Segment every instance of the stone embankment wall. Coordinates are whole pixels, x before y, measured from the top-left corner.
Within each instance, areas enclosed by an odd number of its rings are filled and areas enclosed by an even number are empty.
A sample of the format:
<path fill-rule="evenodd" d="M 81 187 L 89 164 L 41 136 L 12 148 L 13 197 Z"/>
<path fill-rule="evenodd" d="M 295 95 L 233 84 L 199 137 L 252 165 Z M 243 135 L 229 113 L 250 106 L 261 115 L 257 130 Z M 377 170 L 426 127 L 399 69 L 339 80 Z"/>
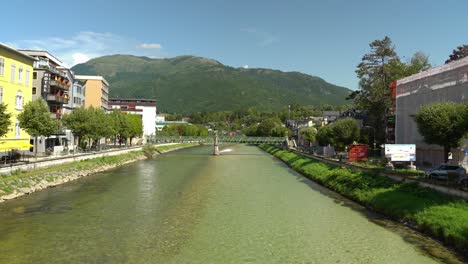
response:
<path fill-rule="evenodd" d="M 30 162 L 26 164 L 18 165 L 7 167 L 0 168 L 0 174 L 8 174 L 13 173 L 16 171 L 29 171 L 41 169 L 69 163 L 83 160 L 107 156 L 114 156 L 129 153 L 129 152 L 141 150 L 142 148 L 140 145 L 139 147 L 135 147 L 119 150 L 105 151 L 97 153 L 92 153 L 80 154 L 72 156 L 68 156 L 56 158 Z"/>

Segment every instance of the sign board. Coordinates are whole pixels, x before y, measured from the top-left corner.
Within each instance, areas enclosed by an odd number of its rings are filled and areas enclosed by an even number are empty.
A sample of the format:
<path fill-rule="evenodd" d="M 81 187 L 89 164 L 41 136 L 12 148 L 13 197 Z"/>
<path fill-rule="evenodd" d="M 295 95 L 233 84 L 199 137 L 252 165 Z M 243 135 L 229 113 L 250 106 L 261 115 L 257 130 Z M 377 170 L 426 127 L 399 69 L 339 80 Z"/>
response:
<path fill-rule="evenodd" d="M 464 151 L 464 155 L 467 156 L 468 156 L 468 151 Z"/>
<path fill-rule="evenodd" d="M 453 155 L 452 152 L 448 152 L 448 160 L 452 160 L 453 159 Z"/>
<path fill-rule="evenodd" d="M 390 160 L 392 161 L 416 161 L 416 145 L 414 144 L 385 144 L 385 156 L 392 159 Z"/>

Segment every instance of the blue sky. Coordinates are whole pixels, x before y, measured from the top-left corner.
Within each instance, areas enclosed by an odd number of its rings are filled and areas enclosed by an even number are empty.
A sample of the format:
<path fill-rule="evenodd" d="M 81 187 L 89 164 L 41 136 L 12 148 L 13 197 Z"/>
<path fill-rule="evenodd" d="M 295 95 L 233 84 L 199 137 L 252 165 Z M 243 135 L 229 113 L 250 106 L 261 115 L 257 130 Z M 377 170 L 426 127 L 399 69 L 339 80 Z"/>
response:
<path fill-rule="evenodd" d="M 418 50 L 428 54 L 433 65 L 441 65 L 456 46 L 468 43 L 468 0 L 437 0 L 394 0 L 390 1 L 368 0 L 275 1 L 238 0 L 234 1 L 204 0 L 193 1 L 103 0 L 58 1 L 52 0 L 6 0 L 2 14 L 4 25 L 0 35 L 0 41 L 18 48 L 47 50 L 70 66 L 94 57 L 119 53 L 124 54 L 142 55 L 156 58 L 171 57 L 182 55 L 193 55 L 211 58 L 233 67 L 270 68 L 286 71 L 297 71 L 321 77 L 332 83 L 354 89 L 359 85 L 354 71 L 363 54 L 369 51 L 368 43 L 387 35 L 391 37 L 401 58 L 406 61 Z"/>

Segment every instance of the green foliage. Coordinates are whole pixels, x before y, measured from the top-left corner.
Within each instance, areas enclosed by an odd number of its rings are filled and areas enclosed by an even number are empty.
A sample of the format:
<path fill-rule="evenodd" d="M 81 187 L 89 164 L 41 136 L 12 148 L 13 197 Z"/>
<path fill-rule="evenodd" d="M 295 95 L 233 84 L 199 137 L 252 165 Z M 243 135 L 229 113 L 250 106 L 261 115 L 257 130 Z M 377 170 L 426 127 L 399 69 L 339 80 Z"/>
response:
<path fill-rule="evenodd" d="M 3 103 L 1 103 L 0 106 L 0 137 L 4 137 L 8 133 L 11 123 L 11 113 L 7 113 L 7 105 Z"/>
<path fill-rule="evenodd" d="M 84 137 L 90 134 L 91 132 L 91 128 L 89 124 L 89 122 L 91 118 L 90 113 L 87 109 L 83 108 L 77 108 L 69 114 L 64 115 L 62 121 L 63 125 L 69 129 L 71 130 L 74 135 L 74 136 L 79 138 L 79 142 Z"/>
<path fill-rule="evenodd" d="M 24 107 L 23 111 L 17 117 L 20 123 L 21 128 L 22 128 L 29 134 L 34 137 L 40 136 L 44 136 L 49 137 L 53 133 L 58 131 L 60 125 L 59 121 L 52 118 L 48 107 L 45 101 L 41 99 L 28 102 Z"/>
<path fill-rule="evenodd" d="M 306 157 L 267 145 L 261 145 L 260 147 L 283 161 L 306 177 L 340 193 L 378 212 L 400 221 L 408 222 L 422 231 L 441 240 L 466 254 L 468 250 L 468 205 L 465 201 L 451 198 L 429 189 L 420 187 L 415 183 L 401 183 L 393 182 L 386 177 L 364 172 L 334 167 Z"/>
<path fill-rule="evenodd" d="M 147 143 L 143 146 L 142 150 L 144 154 L 147 158 L 152 158 L 156 153 L 156 148 L 153 144 L 149 143 Z"/>
<path fill-rule="evenodd" d="M 448 60 L 446 60 L 446 64 L 451 62 L 454 61 L 461 59 L 465 57 L 468 57 L 468 45 L 462 45 L 453 50 L 451 55 L 450 55 Z"/>
<path fill-rule="evenodd" d="M 254 124 L 243 129 L 244 134 L 248 136 L 270 137 L 283 137 L 286 135 L 290 136 L 291 132 L 288 128 L 284 127 L 282 121 L 277 117 L 271 117 L 265 119 L 258 124 Z"/>
<path fill-rule="evenodd" d="M 343 150 L 347 146 L 351 144 L 355 141 L 359 140 L 360 134 L 360 130 L 356 120 L 352 118 L 343 118 L 345 119 L 340 119 L 331 125 L 332 129 L 333 141 L 338 149 Z"/>
<path fill-rule="evenodd" d="M 321 146 L 333 145 L 334 143 L 334 138 L 333 131 L 331 125 L 327 125 L 327 126 L 322 127 L 319 129 L 316 137 L 318 141 Z"/>
<path fill-rule="evenodd" d="M 183 124 L 171 124 L 166 126 L 165 126 L 161 132 L 162 137 L 163 136 L 208 136 L 208 132 L 207 128 L 204 127 L 199 125 Z"/>
<path fill-rule="evenodd" d="M 182 119 L 182 115 L 176 113 L 174 114 L 166 114 L 165 116 L 165 120 L 168 121 L 181 121 Z"/>
<path fill-rule="evenodd" d="M 340 105 L 345 103 L 345 97 L 350 93 L 348 89 L 331 84 L 318 77 L 296 72 L 282 72 L 277 70 L 232 68 L 210 59 L 191 56 L 183 56 L 165 59 L 153 59 L 124 55 L 114 55 L 97 58 L 84 63 L 77 65 L 72 68 L 75 73 L 89 75 L 102 75 L 109 81 L 112 88 L 110 92 L 110 97 L 137 98 L 157 98 L 160 111 L 171 113 L 189 114 L 194 112 L 209 111 L 221 111 L 241 109 L 255 107 L 263 111 L 277 111 L 292 103 L 320 105 L 325 104 Z"/>
<path fill-rule="evenodd" d="M 139 115 L 135 115 L 129 114 L 131 115 L 127 115 L 129 121 L 130 127 L 130 132 L 129 134 L 130 138 L 138 137 L 142 136 L 143 132 L 143 128 L 142 117 Z"/>
<path fill-rule="evenodd" d="M 316 139 L 317 133 L 317 129 L 312 127 L 307 127 L 305 128 L 301 128 L 299 131 L 300 137 L 304 140 L 309 143 L 309 144 L 314 142 Z"/>
<path fill-rule="evenodd" d="M 439 102 L 437 103 L 429 104 L 422 107 L 415 117 L 419 132 L 423 137 L 425 142 L 429 144 L 436 144 L 444 147 L 446 157 L 450 149 L 460 146 L 461 142 L 468 130 L 467 122 L 468 116 L 466 111 L 468 103 L 463 104 L 459 104 L 451 102 Z"/>
<path fill-rule="evenodd" d="M 373 41 L 370 45 L 371 51 L 363 56 L 362 61 L 357 67 L 356 72 L 359 79 L 360 90 L 353 92 L 347 99 L 353 99 L 358 109 L 366 110 L 369 116 L 369 125 L 375 128 L 376 138 L 377 142 L 384 142 L 385 137 L 386 119 L 389 110 L 393 104 L 389 87 L 391 82 L 427 69 L 431 67 L 427 56 L 421 52 L 416 52 L 408 63 L 403 63 L 397 55 L 394 45 L 388 36 L 383 39 Z"/>

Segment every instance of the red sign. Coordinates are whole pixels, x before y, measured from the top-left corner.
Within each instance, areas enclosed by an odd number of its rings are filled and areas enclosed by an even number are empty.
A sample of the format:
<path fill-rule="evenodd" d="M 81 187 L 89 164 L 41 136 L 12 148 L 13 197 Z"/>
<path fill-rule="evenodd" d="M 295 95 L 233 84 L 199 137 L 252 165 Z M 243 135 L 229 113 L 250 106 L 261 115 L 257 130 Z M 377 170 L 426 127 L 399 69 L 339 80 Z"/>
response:
<path fill-rule="evenodd" d="M 359 144 L 352 144 L 354 145 L 350 145 L 349 152 L 349 161 L 355 162 L 358 161 L 364 161 L 368 159 L 368 147 L 367 145 Z"/>

